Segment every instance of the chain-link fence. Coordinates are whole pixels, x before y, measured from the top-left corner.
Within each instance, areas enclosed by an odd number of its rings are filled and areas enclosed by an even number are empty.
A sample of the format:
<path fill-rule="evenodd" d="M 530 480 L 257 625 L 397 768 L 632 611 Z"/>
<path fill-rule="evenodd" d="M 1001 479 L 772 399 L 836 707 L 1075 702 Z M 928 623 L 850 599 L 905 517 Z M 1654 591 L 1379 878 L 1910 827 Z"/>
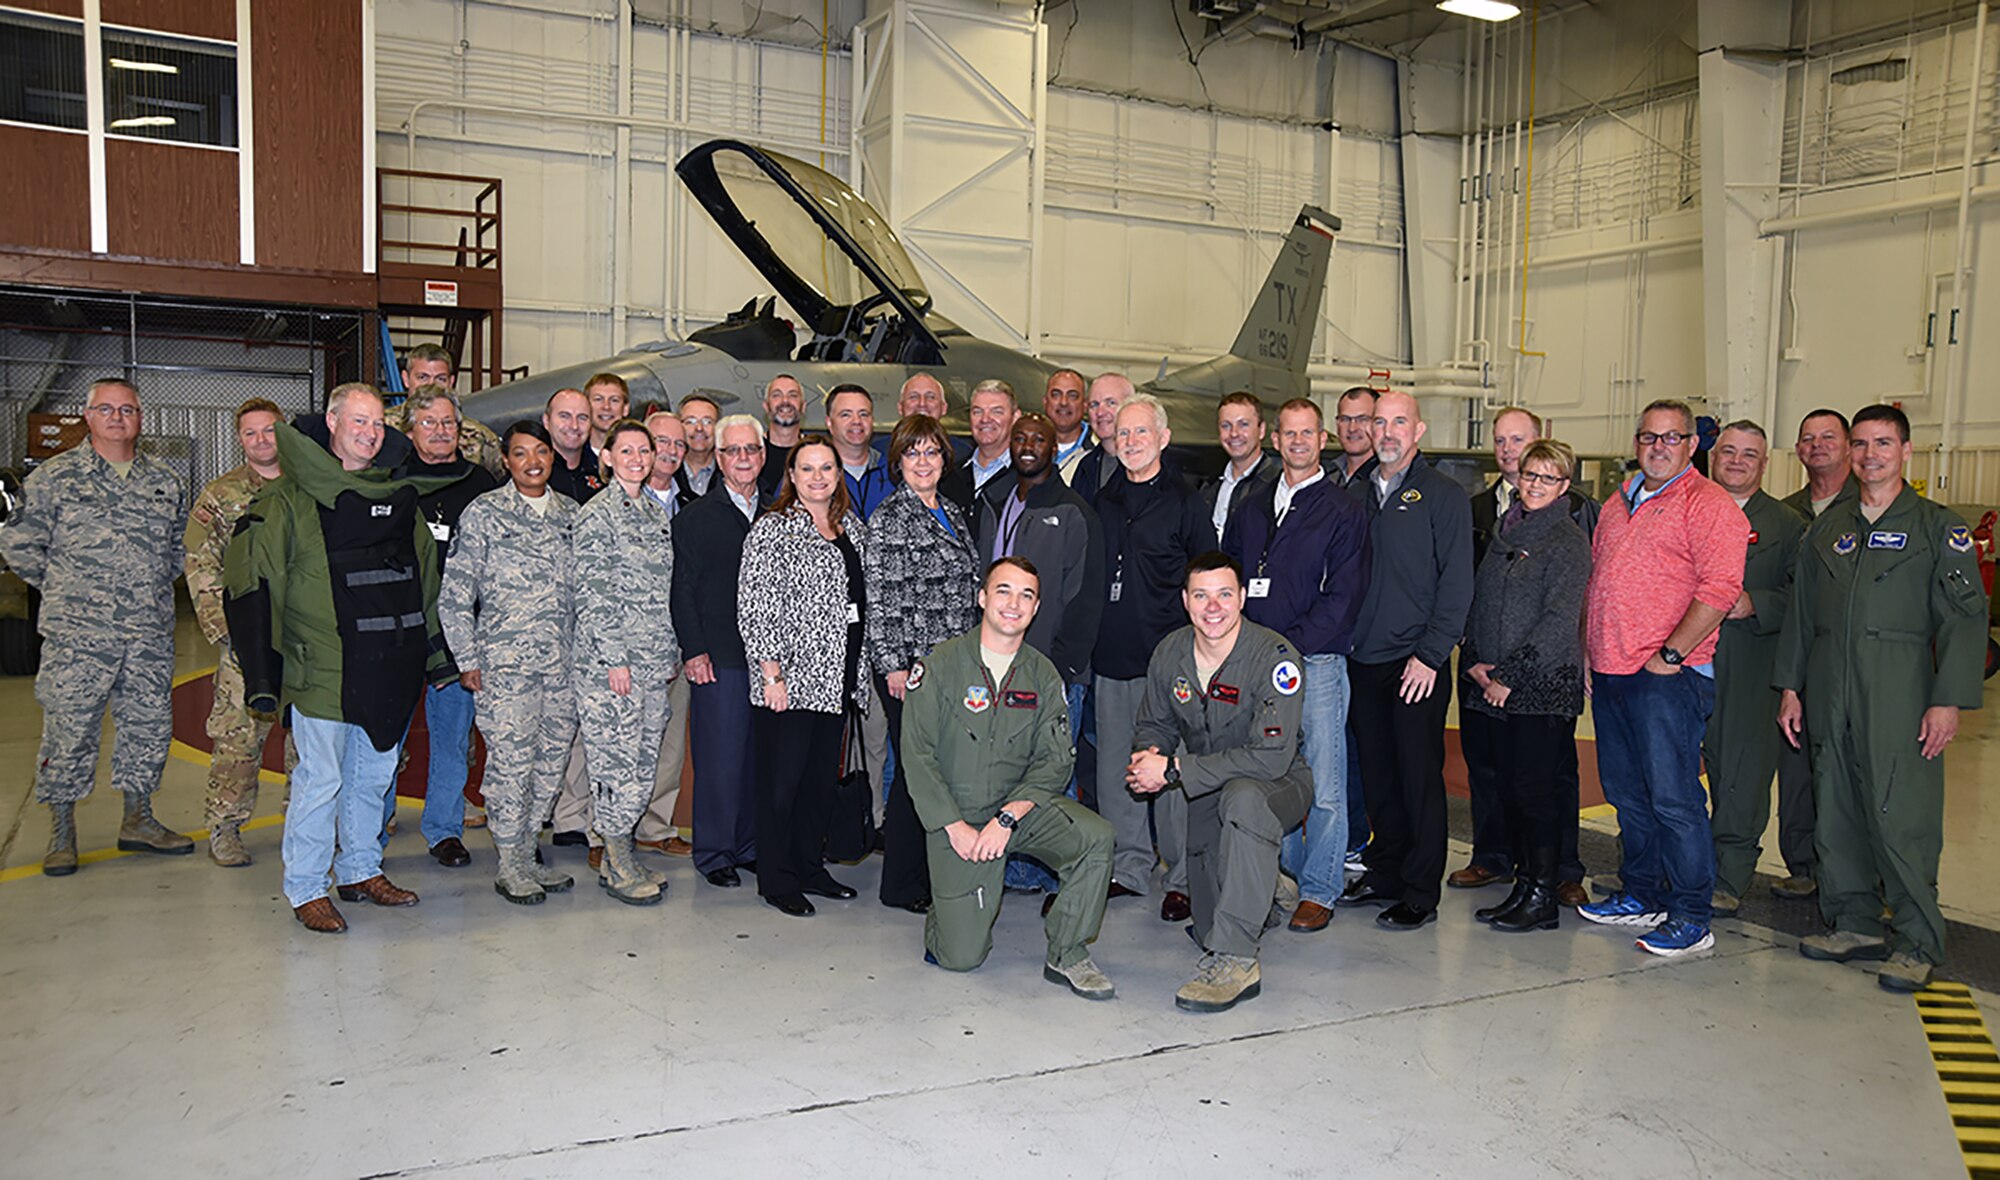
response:
<path fill-rule="evenodd" d="M 140 296 L 0 286 L 0 466 L 19 468 L 26 462 L 29 413 L 77 414 L 82 412 L 91 380 L 116 375 L 133 381 L 142 396 L 146 450 L 175 465 L 190 481 L 191 492 L 241 461 L 234 430 L 234 408 L 249 397 L 267 397 L 291 415 L 323 407 L 326 392 L 341 381 L 362 379 L 362 314 L 285 306 L 209 303 Z"/>

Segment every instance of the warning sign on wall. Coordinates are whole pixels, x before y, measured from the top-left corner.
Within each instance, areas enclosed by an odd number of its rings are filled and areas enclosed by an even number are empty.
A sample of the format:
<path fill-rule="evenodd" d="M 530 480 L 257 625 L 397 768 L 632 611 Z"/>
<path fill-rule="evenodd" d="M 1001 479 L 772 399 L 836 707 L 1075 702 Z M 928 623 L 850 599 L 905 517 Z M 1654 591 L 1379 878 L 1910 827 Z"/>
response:
<path fill-rule="evenodd" d="M 425 280 L 425 305 L 430 306 L 439 306 L 456 307 L 458 303 L 458 283 L 454 281 L 438 280 Z"/>

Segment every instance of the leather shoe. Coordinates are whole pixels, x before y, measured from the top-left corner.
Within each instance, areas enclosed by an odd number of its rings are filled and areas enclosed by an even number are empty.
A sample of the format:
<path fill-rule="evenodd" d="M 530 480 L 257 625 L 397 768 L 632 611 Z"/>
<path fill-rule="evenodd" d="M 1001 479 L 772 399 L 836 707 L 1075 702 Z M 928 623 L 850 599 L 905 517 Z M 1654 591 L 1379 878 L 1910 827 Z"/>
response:
<path fill-rule="evenodd" d="M 349 902 L 366 901 L 382 907 L 403 907 L 416 905 L 420 899 L 416 893 L 396 887 L 381 873 L 363 881 L 337 887 L 339 899 Z"/>
<path fill-rule="evenodd" d="M 603 846 L 595 846 L 588 849 L 587 856 L 588 867 L 594 871 L 600 871 L 603 857 Z"/>
<path fill-rule="evenodd" d="M 1418 907 L 1400 901 L 1377 915 L 1375 921 L 1378 926 L 1385 929 L 1403 931 L 1417 929 L 1437 918 L 1435 909 Z"/>
<path fill-rule="evenodd" d="M 295 917 L 311 932 L 333 934 L 344 933 L 347 929 L 346 921 L 329 899 L 323 896 L 295 908 Z"/>
<path fill-rule="evenodd" d="M 471 863 L 469 852 L 458 838 L 450 837 L 431 847 L 430 854 L 444 867 L 464 867 Z"/>
<path fill-rule="evenodd" d="M 740 876 L 737 869 L 733 867 L 725 867 L 705 873 L 706 880 L 713 886 L 724 888 L 737 888 L 742 884 Z"/>
<path fill-rule="evenodd" d="M 763 899 L 766 904 L 778 909 L 786 915 L 796 917 L 810 917 L 816 912 L 811 902 L 801 893 L 779 896 L 767 896 Z"/>
<path fill-rule="evenodd" d="M 1293 932 L 1308 933 L 1321 931 L 1326 928 L 1333 916 L 1333 909 L 1309 900 L 1301 900 L 1287 927 Z"/>
<path fill-rule="evenodd" d="M 664 840 L 634 840 L 634 847 L 660 854 L 672 856 L 687 857 L 692 856 L 692 845 L 676 835 Z"/>
<path fill-rule="evenodd" d="M 1563 881 L 1558 884 L 1556 893 L 1558 904 L 1565 908 L 1572 908 L 1590 903 L 1592 899 L 1588 888 L 1580 882 Z"/>
<path fill-rule="evenodd" d="M 1445 880 L 1448 887 L 1460 889 L 1471 889 L 1512 881 L 1512 874 L 1493 870 L 1475 862 L 1462 869 L 1449 874 Z"/>
<path fill-rule="evenodd" d="M 803 893 L 836 900 L 848 900 L 858 896 L 858 891 L 828 876 L 819 880 L 805 883 L 801 888 Z"/>
<path fill-rule="evenodd" d="M 903 910 L 910 913 L 922 915 L 930 912 L 932 903 L 930 898 L 926 897 L 907 902 L 896 902 L 884 900 L 882 903 L 885 907 Z"/>
<path fill-rule="evenodd" d="M 1167 891 L 1164 896 L 1161 904 L 1160 913 L 1161 920 L 1169 922 L 1185 922 L 1191 917 L 1191 901 L 1187 894 L 1177 891 Z"/>
<path fill-rule="evenodd" d="M 1130 888 L 1115 880 L 1108 886 L 1107 897 L 1109 901 L 1124 897 L 1144 896 L 1138 891 Z"/>
<path fill-rule="evenodd" d="M 581 831 L 557 831 L 551 838 L 551 844 L 561 847 L 584 846 L 588 843 L 586 834 Z"/>
<path fill-rule="evenodd" d="M 1387 906 L 1399 903 L 1400 897 L 1369 885 L 1365 877 L 1349 884 L 1335 901 L 1337 906 L 1355 906 L 1372 905 Z"/>

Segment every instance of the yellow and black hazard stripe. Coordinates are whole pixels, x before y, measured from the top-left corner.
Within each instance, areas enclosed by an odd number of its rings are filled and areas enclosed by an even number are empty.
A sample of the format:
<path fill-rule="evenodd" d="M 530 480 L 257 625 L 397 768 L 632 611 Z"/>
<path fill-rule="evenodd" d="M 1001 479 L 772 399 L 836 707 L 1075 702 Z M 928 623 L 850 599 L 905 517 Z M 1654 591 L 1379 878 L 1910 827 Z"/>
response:
<path fill-rule="evenodd" d="M 2000 1056 L 1968 987 L 1957 983 L 1938 983 L 1917 993 L 1915 1000 L 1968 1173 L 1976 1180 L 2000 1180 Z"/>

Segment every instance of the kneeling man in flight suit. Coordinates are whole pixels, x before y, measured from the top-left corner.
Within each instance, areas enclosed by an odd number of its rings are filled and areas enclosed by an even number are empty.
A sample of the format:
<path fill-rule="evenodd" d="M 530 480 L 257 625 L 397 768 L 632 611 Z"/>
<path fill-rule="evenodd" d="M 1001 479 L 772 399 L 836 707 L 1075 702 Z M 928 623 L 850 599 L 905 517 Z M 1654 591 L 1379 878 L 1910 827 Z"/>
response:
<path fill-rule="evenodd" d="M 1087 999 L 1111 1000 L 1115 988 L 1089 957 L 1087 944 L 1098 936 L 1110 882 L 1113 830 L 1107 821 L 1065 796 L 1075 757 L 1062 676 L 1047 657 L 1023 642 L 1040 602 L 1039 574 L 1027 559 L 1005 556 L 991 565 L 978 596 L 983 618 L 976 629 L 941 644 L 913 665 L 906 685 L 901 754 L 912 800 L 926 834 L 933 902 L 925 926 L 926 959 L 952 971 L 972 971 L 988 957 L 1010 852 L 1029 855 L 1054 869 L 1062 886 L 1045 918 L 1048 946 L 1043 977 Z"/>
<path fill-rule="evenodd" d="M 1280 634 L 1242 619 L 1245 595 L 1268 587 L 1245 586 L 1241 564 L 1221 552 L 1207 552 L 1190 562 L 1182 599 L 1193 624 L 1167 635 L 1151 656 L 1127 780 L 1136 794 L 1178 788 L 1188 797 L 1187 847 L 1194 938 L 1205 952 L 1193 978 L 1177 992 L 1176 1006 L 1192 1012 L 1221 1012 L 1261 992 L 1259 945 L 1263 931 L 1286 916 L 1272 901 L 1280 886 L 1279 851 L 1283 834 L 1302 823 L 1313 798 L 1313 776 L 1299 744 L 1304 673 L 1298 652 Z M 1166 754 L 1185 743 L 1186 755 Z"/>

